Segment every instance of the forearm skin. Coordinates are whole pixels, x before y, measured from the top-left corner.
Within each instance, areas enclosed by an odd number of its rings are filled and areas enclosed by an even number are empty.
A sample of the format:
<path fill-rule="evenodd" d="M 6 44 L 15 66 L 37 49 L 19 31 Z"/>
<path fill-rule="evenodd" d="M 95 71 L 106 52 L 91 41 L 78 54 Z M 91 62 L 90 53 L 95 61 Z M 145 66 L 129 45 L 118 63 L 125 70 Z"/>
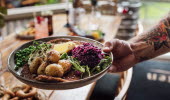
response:
<path fill-rule="evenodd" d="M 160 21 L 158 25 L 154 27 L 149 31 L 140 35 L 139 35 L 134 38 L 130 40 L 132 49 L 138 61 L 139 62 L 147 60 L 155 57 L 161 55 L 170 51 L 170 13 L 167 17 Z"/>

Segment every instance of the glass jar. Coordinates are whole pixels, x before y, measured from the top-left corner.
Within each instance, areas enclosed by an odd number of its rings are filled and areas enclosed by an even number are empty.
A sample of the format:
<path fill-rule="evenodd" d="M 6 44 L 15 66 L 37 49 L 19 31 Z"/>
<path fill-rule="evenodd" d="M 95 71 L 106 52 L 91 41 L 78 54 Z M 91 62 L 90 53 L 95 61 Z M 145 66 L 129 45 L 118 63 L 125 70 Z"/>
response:
<path fill-rule="evenodd" d="M 45 18 L 39 16 L 34 19 L 35 27 L 35 39 L 37 39 L 44 38 L 49 36 L 48 24 L 48 20 L 49 19 Z"/>

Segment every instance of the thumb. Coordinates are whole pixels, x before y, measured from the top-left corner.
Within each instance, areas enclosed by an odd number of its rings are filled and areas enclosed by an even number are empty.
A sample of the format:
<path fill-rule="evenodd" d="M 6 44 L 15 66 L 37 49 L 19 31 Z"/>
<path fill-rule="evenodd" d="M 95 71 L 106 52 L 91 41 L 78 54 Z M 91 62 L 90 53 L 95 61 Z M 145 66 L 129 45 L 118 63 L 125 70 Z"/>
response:
<path fill-rule="evenodd" d="M 109 41 L 105 43 L 103 50 L 105 52 L 111 52 L 112 48 L 113 47 L 111 42 Z"/>

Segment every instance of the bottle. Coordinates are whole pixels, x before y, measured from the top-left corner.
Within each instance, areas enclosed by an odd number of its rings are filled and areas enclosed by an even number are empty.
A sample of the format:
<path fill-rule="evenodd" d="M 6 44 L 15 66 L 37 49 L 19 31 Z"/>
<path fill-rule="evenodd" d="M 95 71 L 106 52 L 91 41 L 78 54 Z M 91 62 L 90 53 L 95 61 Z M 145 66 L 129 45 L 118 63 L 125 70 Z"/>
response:
<path fill-rule="evenodd" d="M 53 12 L 51 11 L 43 11 L 42 13 L 41 11 L 41 16 L 48 19 L 48 24 L 49 36 L 53 35 L 53 23 L 52 18 Z"/>
<path fill-rule="evenodd" d="M 91 0 L 92 9 L 91 14 L 89 20 L 90 20 L 89 23 L 89 30 L 95 30 L 99 29 L 99 22 L 101 15 L 101 14 L 98 8 L 98 1 L 96 0 Z"/>
<path fill-rule="evenodd" d="M 69 14 L 69 24 L 75 26 L 79 26 L 80 22 L 81 18 L 80 20 L 81 16 L 83 16 L 85 12 L 85 11 L 82 7 L 83 5 L 81 0 L 73 0 L 73 7 L 74 8 L 70 9 Z"/>
<path fill-rule="evenodd" d="M 93 6 L 97 6 L 97 2 L 98 4 L 97 0 L 91 0 L 92 7 Z"/>

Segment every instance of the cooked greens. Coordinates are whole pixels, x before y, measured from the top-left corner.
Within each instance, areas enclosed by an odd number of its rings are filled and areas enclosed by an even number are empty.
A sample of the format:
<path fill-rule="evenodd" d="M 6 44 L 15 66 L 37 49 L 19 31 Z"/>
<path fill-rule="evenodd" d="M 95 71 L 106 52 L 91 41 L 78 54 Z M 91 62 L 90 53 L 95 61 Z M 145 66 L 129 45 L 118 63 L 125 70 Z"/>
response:
<path fill-rule="evenodd" d="M 28 61 L 28 64 L 30 64 L 35 57 L 45 57 L 47 52 L 51 47 L 51 44 L 43 43 L 45 42 L 42 43 L 38 42 L 34 42 L 35 51 L 34 49 L 34 51 L 30 53 Z"/>
<path fill-rule="evenodd" d="M 33 59 L 35 57 L 33 56 L 34 54 L 43 56 L 44 55 L 44 51 L 45 52 L 52 46 L 50 44 L 37 42 L 38 41 L 34 41 L 33 43 L 34 44 L 28 47 L 18 51 L 17 53 L 16 51 L 15 58 L 16 59 L 15 62 L 16 60 L 15 64 L 16 62 L 15 70 L 19 70 L 17 69 L 21 67 L 24 66 L 24 64 L 28 63 L 28 61 Z"/>
<path fill-rule="evenodd" d="M 79 61 L 75 58 L 71 57 L 73 56 L 68 56 L 67 52 L 66 54 L 65 52 L 63 55 L 62 53 L 60 60 L 61 58 L 64 59 L 69 59 L 72 65 L 73 65 L 72 68 L 73 69 L 76 71 L 78 71 L 82 73 L 82 74 L 87 73 L 89 77 L 90 75 L 91 77 L 92 73 L 97 73 L 103 70 L 108 66 L 110 65 L 112 60 L 111 57 L 107 56 L 105 58 L 101 59 L 100 63 L 98 65 L 92 69 L 88 66 L 86 65 L 81 65 L 80 62 L 81 61 Z"/>
<path fill-rule="evenodd" d="M 68 54 L 67 53 L 63 53 L 60 58 L 60 60 L 64 59 L 68 59 Z"/>
<path fill-rule="evenodd" d="M 108 56 L 106 56 L 106 57 L 102 59 L 98 65 L 91 70 L 91 73 L 97 73 L 101 71 L 110 65 L 112 61 L 112 58 Z"/>
<path fill-rule="evenodd" d="M 15 70 L 18 70 L 18 68 L 24 66 L 22 65 L 26 64 L 29 58 L 29 56 L 35 49 L 35 47 L 33 46 L 29 46 L 29 47 L 18 51 L 18 53 L 17 51 L 15 55 L 16 63 Z"/>
<path fill-rule="evenodd" d="M 79 71 L 83 73 L 85 72 L 85 70 L 84 66 L 81 66 L 79 61 L 77 59 L 70 56 L 69 55 L 69 59 L 71 63 L 73 66 L 72 68 L 75 70 Z"/>

